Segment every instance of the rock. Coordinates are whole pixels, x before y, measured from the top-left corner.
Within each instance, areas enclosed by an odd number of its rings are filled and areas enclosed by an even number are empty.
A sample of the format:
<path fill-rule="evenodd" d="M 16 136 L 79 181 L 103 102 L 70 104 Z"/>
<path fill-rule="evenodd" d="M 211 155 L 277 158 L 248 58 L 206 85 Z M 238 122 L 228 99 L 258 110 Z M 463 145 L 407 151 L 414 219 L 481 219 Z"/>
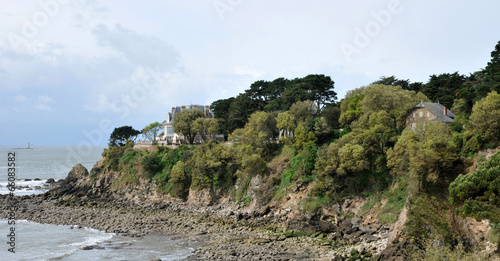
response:
<path fill-rule="evenodd" d="M 359 230 L 362 231 L 367 234 L 372 234 L 376 232 L 378 230 L 374 229 L 370 229 L 369 227 L 364 226 L 360 225 L 362 226 L 359 226 Z"/>
<path fill-rule="evenodd" d="M 40 181 L 42 179 L 36 178 L 35 177 L 34 181 Z"/>
<path fill-rule="evenodd" d="M 69 182 L 73 182 L 77 180 L 88 176 L 89 174 L 88 170 L 81 164 L 76 164 L 68 174 L 67 178 L 65 179 Z"/>
<path fill-rule="evenodd" d="M 379 240 L 380 239 L 372 235 L 367 235 L 364 237 L 367 243 L 371 243 L 371 242 Z"/>
<path fill-rule="evenodd" d="M 104 249 L 104 247 L 95 245 L 91 245 L 89 246 L 85 246 L 80 249 L 85 250 L 91 250 L 96 249 L 100 250 Z"/>
<path fill-rule="evenodd" d="M 360 218 L 359 217 L 355 217 L 351 219 L 351 221 L 352 227 L 358 227 L 359 225 Z"/>
<path fill-rule="evenodd" d="M 24 181 L 32 181 L 32 179 L 24 179 Z"/>

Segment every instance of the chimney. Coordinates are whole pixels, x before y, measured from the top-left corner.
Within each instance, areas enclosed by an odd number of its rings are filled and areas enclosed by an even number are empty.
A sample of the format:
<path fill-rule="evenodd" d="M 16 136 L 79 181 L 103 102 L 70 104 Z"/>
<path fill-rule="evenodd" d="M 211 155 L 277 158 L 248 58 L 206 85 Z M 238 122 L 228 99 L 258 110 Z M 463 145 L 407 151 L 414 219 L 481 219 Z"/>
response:
<path fill-rule="evenodd" d="M 447 110 L 445 106 L 443 106 L 443 114 L 446 115 L 447 115 Z"/>

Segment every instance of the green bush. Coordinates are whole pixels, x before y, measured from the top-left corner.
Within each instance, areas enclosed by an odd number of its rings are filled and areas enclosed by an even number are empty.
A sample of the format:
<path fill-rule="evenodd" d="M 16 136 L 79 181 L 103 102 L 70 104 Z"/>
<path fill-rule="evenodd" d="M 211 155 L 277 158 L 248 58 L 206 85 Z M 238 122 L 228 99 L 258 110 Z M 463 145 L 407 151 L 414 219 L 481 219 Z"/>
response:
<path fill-rule="evenodd" d="M 186 164 L 182 161 L 178 161 L 174 166 L 171 171 L 171 177 L 170 182 L 172 185 L 170 192 L 172 196 L 177 197 L 184 199 L 188 196 L 189 192 L 189 188 L 191 184 L 191 178 L 188 173 Z"/>
<path fill-rule="evenodd" d="M 494 222 L 500 222 L 500 210 L 498 207 L 500 203 L 500 152 L 497 152 L 495 155 L 491 156 L 489 160 L 481 164 L 480 165 L 477 171 L 464 175 L 460 175 L 451 183 L 449 187 L 450 203 L 460 206 L 457 210 L 458 213 L 464 216 L 471 216 L 479 219 L 486 218 Z"/>
<path fill-rule="evenodd" d="M 151 152 L 150 154 L 145 156 L 142 160 L 141 163 L 144 169 L 146 177 L 148 178 L 152 178 L 158 173 L 162 171 L 165 166 L 162 162 L 161 158 L 159 156 L 156 152 Z"/>

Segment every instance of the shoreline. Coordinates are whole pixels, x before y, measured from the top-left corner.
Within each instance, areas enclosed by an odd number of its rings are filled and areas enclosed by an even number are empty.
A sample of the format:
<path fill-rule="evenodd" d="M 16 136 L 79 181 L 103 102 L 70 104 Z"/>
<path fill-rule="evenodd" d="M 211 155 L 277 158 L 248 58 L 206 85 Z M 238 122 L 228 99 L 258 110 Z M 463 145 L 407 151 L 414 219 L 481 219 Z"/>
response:
<path fill-rule="evenodd" d="M 24 219 L 42 224 L 71 225 L 77 225 L 125 236 L 138 237 L 149 235 L 165 236 L 177 241 L 180 245 L 195 249 L 192 255 L 183 260 L 202 260 L 206 259 L 233 260 L 332 260 L 332 248 L 328 246 L 321 246 L 321 239 L 307 236 L 300 237 L 284 236 L 277 236 L 266 228 L 266 224 L 251 218 L 247 220 L 237 215 L 232 215 L 225 217 L 209 208 L 200 208 L 196 209 L 183 204 L 171 203 L 163 203 L 143 206 L 139 206 L 128 203 L 85 201 L 53 199 L 47 199 L 44 193 L 40 195 L 20 196 L 16 197 L 17 201 L 16 221 Z M 2 204 L 0 211 L 0 218 L 7 218 L 9 196 L 0 196 Z"/>

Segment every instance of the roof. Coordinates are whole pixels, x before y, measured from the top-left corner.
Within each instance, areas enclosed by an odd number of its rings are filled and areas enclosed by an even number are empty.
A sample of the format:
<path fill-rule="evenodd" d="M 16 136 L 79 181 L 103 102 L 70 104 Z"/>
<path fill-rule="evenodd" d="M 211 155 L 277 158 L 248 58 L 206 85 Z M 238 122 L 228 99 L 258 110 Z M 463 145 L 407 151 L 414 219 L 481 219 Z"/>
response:
<path fill-rule="evenodd" d="M 190 110 L 189 109 L 197 108 L 201 110 L 208 118 L 212 118 L 214 117 L 213 113 L 208 105 L 189 105 L 185 106 L 180 106 L 172 107 L 172 111 L 170 112 L 168 112 L 168 117 L 166 118 L 170 120 L 167 122 L 166 120 L 165 124 L 172 123 L 174 118 L 175 114 L 180 112 L 184 109 Z"/>
<path fill-rule="evenodd" d="M 422 102 L 415 106 L 415 108 L 426 108 L 437 117 L 432 121 L 438 121 L 448 123 L 454 122 L 454 121 L 456 117 L 452 112 L 444 106 L 438 103 L 426 102 Z M 446 116 L 444 113 L 444 109 L 446 108 Z"/>

